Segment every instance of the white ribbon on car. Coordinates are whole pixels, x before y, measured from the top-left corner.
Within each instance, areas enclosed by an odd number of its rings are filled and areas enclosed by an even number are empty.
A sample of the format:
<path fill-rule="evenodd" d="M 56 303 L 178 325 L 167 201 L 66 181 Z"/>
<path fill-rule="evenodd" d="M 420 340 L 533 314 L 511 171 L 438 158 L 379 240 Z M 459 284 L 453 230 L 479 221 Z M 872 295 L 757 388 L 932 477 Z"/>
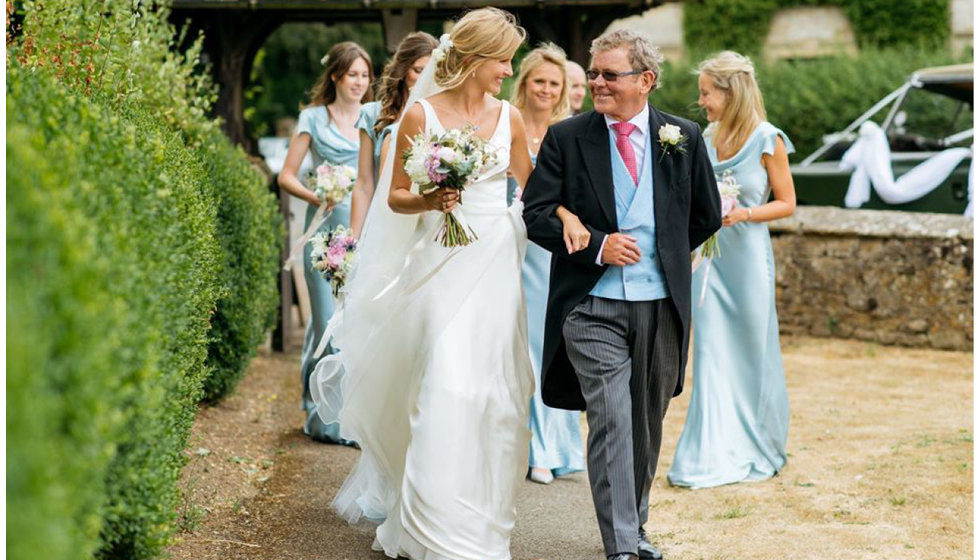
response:
<path fill-rule="evenodd" d="M 871 185 L 882 200 L 889 204 L 902 204 L 918 199 L 934 190 L 946 180 L 963 160 L 972 155 L 972 148 L 959 147 L 947 149 L 924 161 L 896 180 L 891 165 L 891 153 L 885 133 L 877 123 L 867 121 L 861 125 L 858 140 L 843 154 L 839 168 L 853 170 L 845 200 L 845 207 L 858 208 L 869 200 Z M 968 182 L 969 203 L 965 215 L 972 218 L 973 169 L 971 164 Z"/>

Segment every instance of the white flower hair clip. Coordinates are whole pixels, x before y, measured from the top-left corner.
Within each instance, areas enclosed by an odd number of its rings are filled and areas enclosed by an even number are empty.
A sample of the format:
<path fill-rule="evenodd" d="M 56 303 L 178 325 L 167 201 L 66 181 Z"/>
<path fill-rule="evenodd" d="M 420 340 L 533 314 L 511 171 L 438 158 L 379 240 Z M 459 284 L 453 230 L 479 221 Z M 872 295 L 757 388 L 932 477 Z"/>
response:
<path fill-rule="evenodd" d="M 445 59 L 447 53 L 454 45 L 448 34 L 443 34 L 440 38 L 438 47 L 434 50 L 432 55 L 436 62 L 440 62 Z"/>
<path fill-rule="evenodd" d="M 325 55 L 320 59 L 321 65 L 325 66 L 328 64 L 329 60 L 329 54 Z"/>

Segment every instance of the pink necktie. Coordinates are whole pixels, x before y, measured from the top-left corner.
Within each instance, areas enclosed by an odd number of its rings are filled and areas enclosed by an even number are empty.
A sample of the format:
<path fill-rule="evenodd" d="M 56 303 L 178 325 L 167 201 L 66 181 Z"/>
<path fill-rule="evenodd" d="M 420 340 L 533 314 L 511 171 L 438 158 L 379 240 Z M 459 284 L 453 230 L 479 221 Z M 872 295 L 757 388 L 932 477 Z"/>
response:
<path fill-rule="evenodd" d="M 620 122 L 612 124 L 612 127 L 617 134 L 616 141 L 616 146 L 625 164 L 628 171 L 633 179 L 634 184 L 638 184 L 638 176 L 637 165 L 634 150 L 629 138 L 631 133 L 638 127 L 630 122 Z"/>

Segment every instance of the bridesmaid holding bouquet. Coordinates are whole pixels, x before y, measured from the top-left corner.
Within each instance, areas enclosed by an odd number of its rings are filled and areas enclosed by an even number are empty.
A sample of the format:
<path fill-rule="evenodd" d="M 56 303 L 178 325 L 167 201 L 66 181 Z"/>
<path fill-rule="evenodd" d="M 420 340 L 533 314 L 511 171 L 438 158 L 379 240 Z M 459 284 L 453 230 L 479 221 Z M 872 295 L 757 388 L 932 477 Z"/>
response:
<path fill-rule="evenodd" d="M 794 146 L 783 132 L 768 122 L 751 60 L 727 50 L 699 65 L 699 105 L 706 110 L 710 123 L 704 133 L 709 155 L 720 186 L 726 184 L 737 193 L 737 205 L 726 214 L 716 240 L 721 255 L 699 267 L 692 278 L 692 308 L 694 329 L 693 388 L 687 418 L 668 476 L 671 485 L 695 488 L 766 479 L 775 475 L 787 464 L 786 446 L 789 418 L 789 405 L 779 339 L 774 287 L 775 281 L 774 260 L 767 222 L 793 214 L 796 200 L 788 159 Z"/>
<path fill-rule="evenodd" d="M 307 152 L 311 153 L 314 169 L 325 163 L 331 165 L 344 165 L 356 169 L 358 165 L 359 138 L 355 124 L 360 114 L 362 101 L 371 99 L 372 71 L 370 57 L 362 47 L 351 41 L 335 44 L 322 60 L 325 70 L 311 92 L 312 103 L 301 111 L 295 135 L 292 140 L 278 181 L 281 188 L 309 203 L 304 230 L 309 228 L 321 201 L 314 192 L 299 180 L 297 172 Z M 306 330 L 302 353 L 303 409 L 307 414 L 303 431 L 315 441 L 350 444 L 339 438 L 339 424 L 325 425 L 316 414 L 309 390 L 309 379 L 317 361 L 314 354 L 334 310 L 334 301 L 330 283 L 313 267 L 311 259 L 312 245 L 306 244 L 303 250 L 302 262 L 311 300 L 311 319 Z M 348 226 L 350 222 L 350 195 L 335 206 L 318 231 L 328 233 L 340 225 Z"/>

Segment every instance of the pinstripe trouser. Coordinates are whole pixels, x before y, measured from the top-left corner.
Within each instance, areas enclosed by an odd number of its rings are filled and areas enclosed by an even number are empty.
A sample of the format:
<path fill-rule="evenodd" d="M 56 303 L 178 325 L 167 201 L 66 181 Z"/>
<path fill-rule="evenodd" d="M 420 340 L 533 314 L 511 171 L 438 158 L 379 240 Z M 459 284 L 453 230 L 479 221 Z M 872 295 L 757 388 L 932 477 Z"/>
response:
<path fill-rule="evenodd" d="M 675 388 L 679 371 L 680 328 L 669 299 L 637 302 L 613 300 L 589 296 L 571 311 L 562 327 L 569 359 L 577 374 L 587 406 L 589 432 L 587 448 L 589 478 L 604 548 L 607 555 L 637 552 L 638 530 L 648 520 L 648 496 L 657 465 L 662 433 L 662 421 Z"/>

